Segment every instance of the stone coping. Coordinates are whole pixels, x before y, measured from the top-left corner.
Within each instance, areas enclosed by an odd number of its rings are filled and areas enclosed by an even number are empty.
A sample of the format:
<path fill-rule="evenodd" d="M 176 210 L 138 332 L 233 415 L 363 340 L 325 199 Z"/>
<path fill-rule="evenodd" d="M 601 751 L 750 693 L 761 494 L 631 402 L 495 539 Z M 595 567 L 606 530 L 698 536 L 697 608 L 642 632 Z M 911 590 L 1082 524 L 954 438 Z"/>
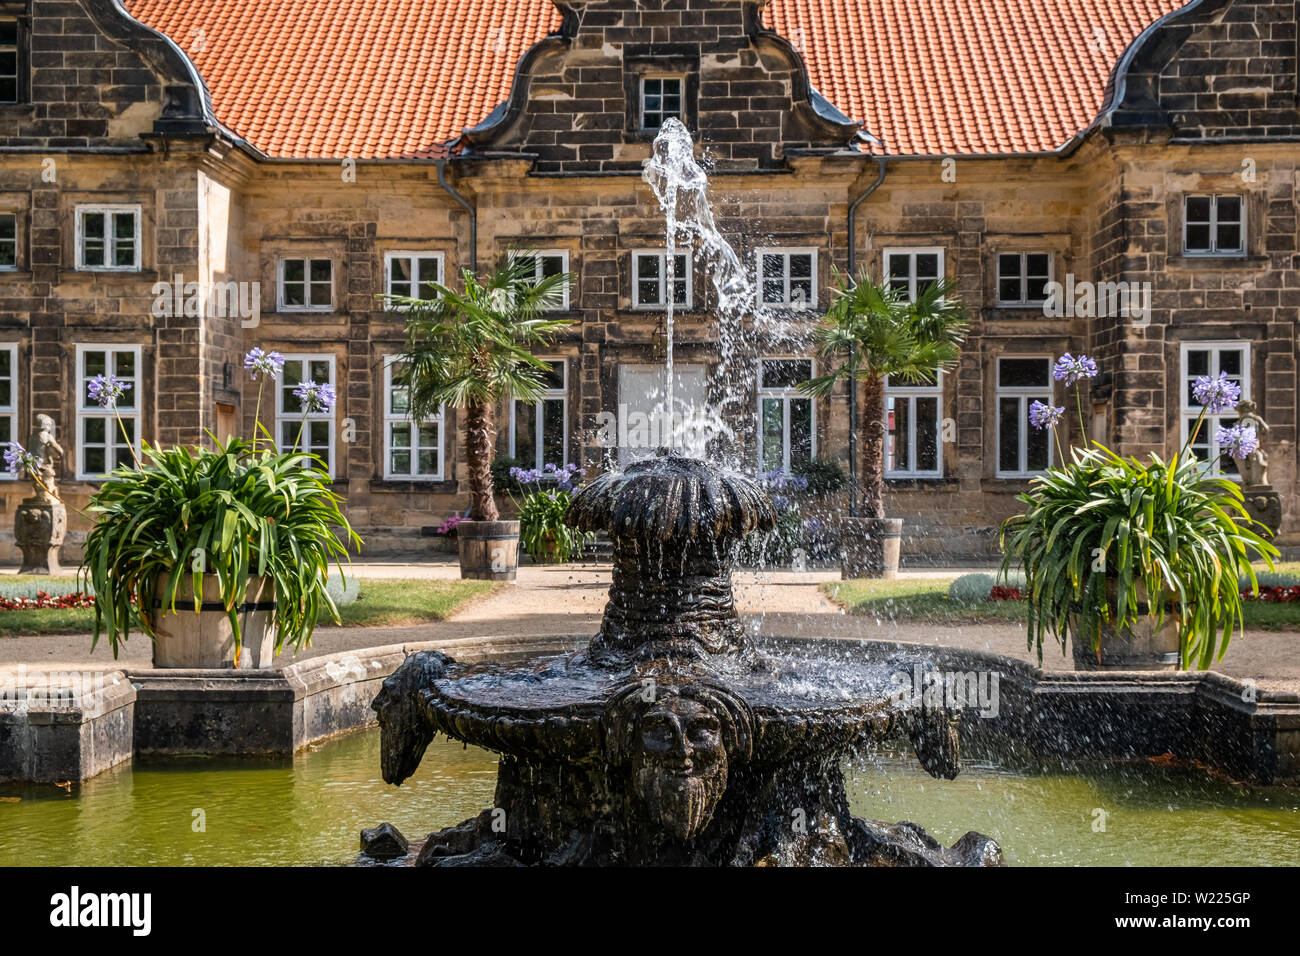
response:
<path fill-rule="evenodd" d="M 132 668 L 100 671 L 28 665 L 0 667 L 0 780 L 62 781 L 86 779 L 137 754 L 289 755 L 314 742 L 375 723 L 370 705 L 385 678 L 411 653 L 436 649 L 465 662 L 520 660 L 577 650 L 590 635 L 559 634 L 542 636 L 506 635 L 398 643 L 324 655 L 274 669 L 253 671 Z M 1015 746 L 1040 758 L 1153 757 L 1169 752 L 1259 783 L 1300 782 L 1300 693 L 1254 687 L 1252 681 L 1212 672 L 1085 672 L 1045 670 L 1029 662 L 986 651 L 896 642 L 835 638 L 764 636 L 758 640 L 842 655 L 851 647 L 870 658 L 909 657 L 939 671 L 998 674 L 1001 720 L 963 719 L 962 734 L 976 749 Z"/>

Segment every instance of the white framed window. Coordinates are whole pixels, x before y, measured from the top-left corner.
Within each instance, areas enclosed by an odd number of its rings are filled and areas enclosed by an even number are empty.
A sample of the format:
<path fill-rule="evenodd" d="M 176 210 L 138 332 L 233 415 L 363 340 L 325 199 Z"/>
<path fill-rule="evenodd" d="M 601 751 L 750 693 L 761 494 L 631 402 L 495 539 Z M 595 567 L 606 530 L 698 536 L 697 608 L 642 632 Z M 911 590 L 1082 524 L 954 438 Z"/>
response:
<path fill-rule="evenodd" d="M 18 259 L 18 235 L 17 214 L 11 213 L 0 213 L 0 271 L 11 271 L 17 269 Z"/>
<path fill-rule="evenodd" d="M 280 258 L 278 266 L 277 305 L 278 311 L 331 311 L 333 307 L 333 261 L 328 258 L 295 258 Z"/>
<path fill-rule="evenodd" d="M 21 442 L 18 432 L 18 408 L 17 345 L 10 343 L 0 343 L 0 450 L 12 442 Z M 5 469 L 0 469 L 0 480 L 15 479 L 19 477 Z"/>
<path fill-rule="evenodd" d="M 548 277 L 569 272 L 569 253 L 565 250 L 539 250 L 516 253 L 517 258 L 525 260 L 533 260 L 534 281 L 539 282 Z M 570 309 L 570 292 L 569 285 L 566 281 L 562 290 L 562 298 L 558 307 L 561 311 Z"/>
<path fill-rule="evenodd" d="M 905 293 L 910 301 L 914 301 L 928 284 L 941 280 L 944 275 L 944 250 L 940 247 L 918 247 L 914 248 L 892 248 L 884 250 L 884 272 L 891 286 Z"/>
<path fill-rule="evenodd" d="M 633 302 L 635 308 L 664 308 L 667 304 L 667 251 L 640 250 L 632 252 Z M 676 252 L 673 257 L 674 267 L 673 285 L 675 306 L 690 308 L 693 295 L 691 257 L 689 252 Z"/>
<path fill-rule="evenodd" d="M 760 472 L 778 471 L 789 474 L 815 457 L 815 409 L 812 397 L 798 390 L 798 385 L 814 377 L 814 361 L 809 358 L 776 356 L 760 358 L 758 390 L 758 460 Z"/>
<path fill-rule="evenodd" d="M 79 344 L 76 348 L 77 399 L 76 404 L 76 476 L 78 480 L 94 481 L 102 478 L 117 467 L 133 464 L 140 450 L 141 388 L 141 345 L 113 345 Z M 116 415 L 113 408 L 103 408 L 90 398 L 89 383 L 99 375 L 112 376 L 129 386 L 116 403 Z"/>
<path fill-rule="evenodd" d="M 509 455 L 539 469 L 551 462 L 558 467 L 567 465 L 568 433 L 568 390 L 567 361 L 563 359 L 542 358 L 549 366 L 549 371 L 544 375 L 545 387 L 538 401 L 531 403 L 515 400 L 511 401 Z"/>
<path fill-rule="evenodd" d="M 335 419 L 337 411 L 337 401 L 326 411 L 305 412 L 302 402 L 293 393 L 295 388 L 308 381 L 337 387 L 335 356 L 326 354 L 290 354 L 284 356 L 285 362 L 276 390 L 276 435 L 281 451 L 297 450 L 318 456 L 325 464 L 325 470 L 332 476 L 336 474 L 335 461 Z"/>
<path fill-rule="evenodd" d="M 389 355 L 384 357 L 384 478 L 388 480 L 442 480 L 444 476 L 443 425 L 445 418 L 445 406 L 433 417 L 416 422 L 411 416 L 408 389 L 394 382 L 401 367 L 396 356 Z"/>
<path fill-rule="evenodd" d="M 141 267 L 141 205 L 84 205 L 75 208 L 76 269 L 83 271 L 139 271 Z"/>
<path fill-rule="evenodd" d="M 647 76 L 641 78 L 641 130 L 658 131 L 665 120 L 675 118 L 684 121 L 684 78 L 680 76 Z"/>
<path fill-rule="evenodd" d="M 424 252 L 391 252 L 385 254 L 385 292 L 389 295 L 431 300 L 438 295 L 431 283 L 444 283 L 444 257 L 442 253 Z"/>
<path fill-rule="evenodd" d="M 942 410 L 943 372 L 939 372 L 933 385 L 886 381 L 886 402 L 887 430 L 885 456 L 886 475 L 890 477 L 937 477 L 942 475 Z"/>
<path fill-rule="evenodd" d="M 17 103 L 19 99 L 19 72 L 20 66 L 19 25 L 16 18 L 2 18 L 0 22 L 0 103 Z"/>
<path fill-rule="evenodd" d="M 1181 413 L 1180 444 L 1185 443 L 1202 410 L 1193 393 L 1196 380 L 1204 375 L 1216 379 L 1221 373 L 1241 388 L 1241 399 L 1248 399 L 1250 394 L 1250 343 L 1243 341 L 1222 341 L 1218 342 L 1185 342 L 1181 344 Z M 1191 447 L 1193 454 L 1207 466 L 1211 473 L 1237 479 L 1239 475 L 1235 460 L 1224 455 L 1215 438 L 1219 427 L 1229 427 L 1238 421 L 1235 409 L 1222 414 L 1206 415 Z"/>
<path fill-rule="evenodd" d="M 1183 233 L 1183 247 L 1185 256 L 1229 257 L 1246 255 L 1246 203 L 1242 195 L 1189 195 L 1184 198 Z"/>
<path fill-rule="evenodd" d="M 784 308 L 801 311 L 814 309 L 818 301 L 816 269 L 817 254 L 815 249 L 759 249 L 756 254 L 760 283 L 760 306 Z"/>
<path fill-rule="evenodd" d="M 1047 298 L 1047 287 L 1053 276 L 1053 263 L 1051 254 L 1044 252 L 1003 252 L 996 255 L 997 272 L 996 281 L 997 296 L 996 305 L 1013 307 L 1041 305 Z"/>
<path fill-rule="evenodd" d="M 1029 424 L 1029 410 L 1034 400 L 1051 405 L 1053 398 L 1052 358 L 1044 356 L 1006 356 L 997 358 L 996 381 L 996 477 L 1027 477 L 1040 473 L 1053 464 L 1053 442 L 1051 430 L 1034 428 Z"/>

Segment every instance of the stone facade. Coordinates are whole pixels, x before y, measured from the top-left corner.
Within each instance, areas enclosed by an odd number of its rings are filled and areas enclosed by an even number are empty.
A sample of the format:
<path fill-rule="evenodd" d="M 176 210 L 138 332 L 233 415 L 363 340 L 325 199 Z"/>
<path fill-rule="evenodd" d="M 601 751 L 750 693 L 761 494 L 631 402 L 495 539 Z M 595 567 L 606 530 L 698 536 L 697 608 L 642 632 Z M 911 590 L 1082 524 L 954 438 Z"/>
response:
<path fill-rule="evenodd" d="M 663 219 L 639 172 L 654 135 L 639 128 L 642 79 L 680 78 L 683 112 L 711 168 L 717 221 L 751 267 L 760 249 L 815 250 L 815 310 L 794 318 L 810 325 L 829 302 L 833 267 L 845 268 L 852 240 L 857 264 L 881 272 L 888 249 L 937 249 L 971 312 L 972 330 L 958 367 L 943 378 L 941 473 L 890 480 L 887 512 L 907 519 L 904 560 L 974 560 L 989 554 L 1026 478 L 1000 476 L 998 358 L 1090 352 L 1104 367 L 1082 410 L 1090 433 L 1125 453 L 1172 452 L 1180 444 L 1182 375 L 1188 343 L 1245 343 L 1250 391 L 1270 425 L 1270 475 L 1284 502 L 1283 543 L 1296 542 L 1296 327 L 1300 304 L 1296 14 L 1293 0 L 1206 0 L 1151 31 L 1113 78 L 1099 122 L 1056 153 L 885 158 L 885 176 L 857 209 L 855 236 L 848 235 L 848 206 L 877 182 L 877 159 L 863 151 L 858 126 L 811 90 L 795 49 L 763 27 L 761 2 L 563 0 L 564 26 L 523 57 L 508 102 L 466 134 L 444 171 L 449 184 L 475 209 L 477 249 L 466 210 L 438 181 L 438 161 L 270 160 L 219 126 L 195 70 L 177 49 L 103 0 L 0 1 L 0 15 L 17 14 L 29 44 L 24 103 L 0 108 L 0 212 L 17 216 L 18 267 L 0 274 L 0 343 L 18 349 L 16 437 L 24 438 L 36 413 L 52 415 L 69 455 L 60 484 L 70 508 L 69 561 L 88 525 L 79 513 L 95 483 L 79 479 L 78 346 L 139 346 L 139 432 L 151 442 L 191 442 L 274 418 L 274 395 L 245 380 L 240 357 L 253 346 L 329 361 L 341 401 L 332 422 L 334 476 L 370 552 L 430 550 L 421 532 L 468 504 L 454 409 L 443 420 L 441 476 L 434 481 L 385 477 L 384 360 L 402 345 L 402 316 L 381 306 L 392 253 L 440 257 L 446 277 L 521 245 L 568 255 L 572 327 L 548 354 L 566 364 L 567 458 L 598 468 L 597 415 L 623 404 L 621 367 L 661 365 L 662 313 L 634 305 L 633 252 L 663 248 Z M 1151 283 L 1150 312 L 1144 316 L 1046 315 L 1043 308 L 999 305 L 998 254 L 1047 253 L 1057 281 Z M 110 272 L 77 268 L 77 207 L 100 204 L 140 207 L 140 269 Z M 1245 254 L 1226 258 L 1183 254 L 1186 196 L 1240 196 L 1246 212 Z M 676 321 L 676 363 L 709 366 L 720 350 L 708 277 L 694 273 L 694 302 Z M 286 309 L 278 288 L 283 259 L 330 260 L 329 305 L 312 311 Z M 234 282 L 258 305 L 251 316 L 216 307 L 159 309 L 156 285 L 180 276 L 209 290 Z M 845 463 L 847 404 L 842 394 L 815 406 L 816 454 Z M 736 423 L 749 460 L 755 461 L 756 396 Z M 0 482 L 0 515 L 11 515 L 27 488 Z M 0 558 L 15 558 L 7 518 L 0 519 Z M 500 452 L 506 454 L 508 411 L 501 409 Z"/>

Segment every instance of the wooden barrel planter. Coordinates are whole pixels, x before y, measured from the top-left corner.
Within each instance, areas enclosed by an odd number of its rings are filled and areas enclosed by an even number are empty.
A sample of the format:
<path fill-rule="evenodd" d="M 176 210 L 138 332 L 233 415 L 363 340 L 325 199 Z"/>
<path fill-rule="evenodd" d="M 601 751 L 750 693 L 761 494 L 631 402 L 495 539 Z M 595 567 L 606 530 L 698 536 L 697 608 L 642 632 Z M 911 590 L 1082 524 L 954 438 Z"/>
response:
<path fill-rule="evenodd" d="M 519 556 L 520 521 L 461 521 L 457 527 L 461 573 L 462 578 L 512 582 L 516 580 Z"/>
<path fill-rule="evenodd" d="M 1176 671 L 1180 663 L 1180 614 L 1178 605 L 1172 602 L 1172 595 L 1167 595 L 1163 620 L 1158 627 L 1144 588 L 1139 586 L 1137 610 L 1140 618 L 1131 626 L 1119 630 L 1112 623 L 1102 622 L 1098 650 L 1092 647 L 1089 638 L 1077 638 L 1081 625 L 1078 605 L 1073 605 L 1069 620 L 1072 654 L 1075 670 Z M 1117 600 L 1117 589 L 1114 582 L 1108 582 L 1107 595 L 1113 619 Z"/>
<path fill-rule="evenodd" d="M 842 556 L 841 573 L 842 579 L 868 578 L 893 579 L 897 577 L 899 567 L 903 519 L 885 519 L 844 517 L 841 526 L 841 540 Z"/>
<path fill-rule="evenodd" d="M 203 592 L 200 612 L 194 612 L 192 578 L 185 574 L 177 589 L 174 613 L 164 608 L 162 595 L 166 584 L 166 578 L 160 578 L 155 602 L 153 660 L 154 668 L 222 669 L 236 667 L 234 630 L 222 600 L 217 575 L 206 574 L 201 577 Z M 244 600 L 238 608 L 242 642 L 238 665 L 239 669 L 264 669 L 272 667 L 276 641 L 275 614 L 277 606 L 273 578 L 254 577 L 249 580 Z"/>

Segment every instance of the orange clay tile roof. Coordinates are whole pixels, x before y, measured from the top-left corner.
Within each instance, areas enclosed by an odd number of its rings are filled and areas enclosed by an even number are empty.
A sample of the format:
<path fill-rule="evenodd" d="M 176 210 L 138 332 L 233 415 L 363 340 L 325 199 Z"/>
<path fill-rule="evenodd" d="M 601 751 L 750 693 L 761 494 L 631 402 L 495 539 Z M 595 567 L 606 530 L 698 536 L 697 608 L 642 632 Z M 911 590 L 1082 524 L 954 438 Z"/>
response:
<path fill-rule="evenodd" d="M 560 27 L 560 13 L 549 0 L 125 0 L 131 15 L 172 38 L 192 59 L 209 87 L 215 114 L 223 124 L 269 155 L 283 157 L 425 158 L 444 156 L 463 128 L 477 124 L 508 96 L 516 64 L 531 44 Z M 1148 25 L 1186 0 L 772 0 L 763 12 L 764 23 L 793 41 L 806 58 L 812 86 L 882 141 L 890 154 L 949 154 L 1054 150 L 1090 123 L 1102 105 L 1109 75 L 1125 48 Z"/>

